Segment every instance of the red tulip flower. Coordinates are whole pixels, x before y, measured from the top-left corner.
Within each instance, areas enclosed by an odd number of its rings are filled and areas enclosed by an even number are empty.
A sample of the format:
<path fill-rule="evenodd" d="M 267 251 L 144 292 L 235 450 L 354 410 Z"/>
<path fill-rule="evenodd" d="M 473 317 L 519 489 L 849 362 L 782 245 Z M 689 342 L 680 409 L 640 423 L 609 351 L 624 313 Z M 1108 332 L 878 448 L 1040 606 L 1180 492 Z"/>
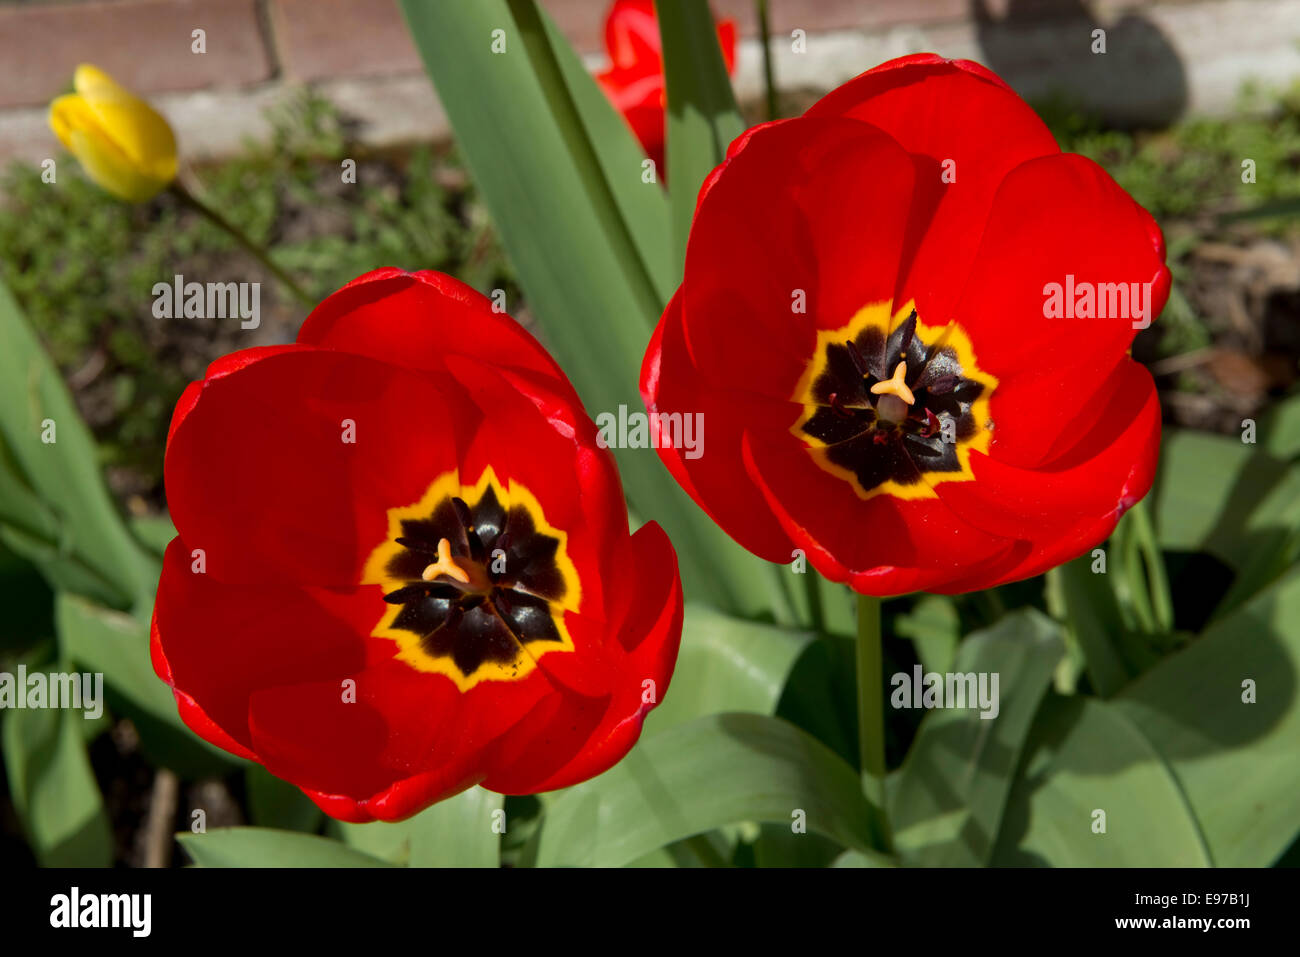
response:
<path fill-rule="evenodd" d="M 616 0 L 608 10 L 605 25 L 605 46 L 612 66 L 595 77 L 613 104 L 624 115 L 647 154 L 661 170 L 664 165 L 666 95 L 660 34 L 653 0 Z M 735 24 L 729 20 L 718 22 L 718 38 L 727 72 L 733 72 L 735 53 Z"/>
<path fill-rule="evenodd" d="M 173 689 L 183 718 L 199 736 L 300 786 L 323 810 L 345 821 L 398 820 L 475 784 L 506 794 L 534 793 L 580 782 L 610 767 L 628 751 L 670 681 L 680 636 L 682 600 L 675 553 L 662 529 L 650 523 L 631 536 L 616 468 L 566 377 L 532 337 L 472 289 L 442 274 L 384 269 L 360 277 L 324 301 L 304 323 L 295 344 L 245 350 L 219 360 L 180 397 L 171 425 L 164 473 L 177 536 L 167 549 L 151 631 L 154 668 Z"/>
<path fill-rule="evenodd" d="M 1133 337 L 1164 306 L 1170 283 L 1162 237 L 1154 221 L 1095 162 L 1060 150 L 1045 125 L 1004 82 L 978 64 L 926 54 L 887 62 L 835 90 L 798 118 L 761 125 L 738 138 L 701 189 L 682 284 L 661 318 L 643 365 L 642 393 L 651 413 L 697 412 L 709 422 L 710 445 L 702 457 L 663 447 L 659 452 L 684 489 L 741 545 L 770 561 L 789 562 L 800 553 L 827 577 L 870 595 L 968 591 L 1030 577 L 1083 553 L 1109 535 L 1122 513 L 1150 490 L 1157 456 L 1161 417 L 1151 376 L 1126 354 Z"/>

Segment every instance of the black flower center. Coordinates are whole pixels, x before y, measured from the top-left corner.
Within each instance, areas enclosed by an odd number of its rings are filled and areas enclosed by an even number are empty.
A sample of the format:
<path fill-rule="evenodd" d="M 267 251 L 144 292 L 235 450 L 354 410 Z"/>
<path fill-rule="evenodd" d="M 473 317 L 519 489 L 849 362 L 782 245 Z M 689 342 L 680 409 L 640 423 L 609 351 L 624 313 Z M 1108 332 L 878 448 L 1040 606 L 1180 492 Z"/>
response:
<path fill-rule="evenodd" d="M 969 477 L 969 448 L 988 449 L 987 399 L 997 381 L 976 369 L 966 335 L 956 326 L 919 329 L 917 312 L 913 310 L 890 331 L 888 322 L 855 320 L 847 329 L 822 334 L 819 353 L 797 399 L 806 407 L 795 429 L 813 447 L 816 457 L 831 471 L 853 480 L 864 497 L 883 490 L 905 497 L 927 497 L 934 481 Z"/>
<path fill-rule="evenodd" d="M 571 647 L 562 618 L 572 592 L 573 567 L 565 556 L 562 535 L 546 526 L 533 502 L 521 501 L 506 505 L 495 481 L 487 481 L 472 505 L 463 495 L 447 492 L 420 506 L 399 510 L 395 520 L 401 532 L 381 548 L 384 601 L 397 608 L 386 616 L 375 633 L 395 638 L 404 649 L 400 656 L 426 670 L 444 671 L 465 688 L 473 677 L 515 678 L 528 669 L 544 647 Z"/>

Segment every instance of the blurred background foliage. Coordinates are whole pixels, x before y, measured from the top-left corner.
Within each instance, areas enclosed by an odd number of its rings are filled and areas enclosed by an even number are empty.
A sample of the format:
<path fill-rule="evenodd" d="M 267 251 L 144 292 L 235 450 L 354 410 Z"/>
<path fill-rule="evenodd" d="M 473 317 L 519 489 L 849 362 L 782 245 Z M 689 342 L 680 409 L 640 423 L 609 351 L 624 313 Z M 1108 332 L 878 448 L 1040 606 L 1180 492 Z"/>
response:
<path fill-rule="evenodd" d="M 291 340 L 302 317 L 298 305 L 229 235 L 167 194 L 142 207 L 120 203 L 87 180 L 67 158 L 60 166 L 60 189 L 49 190 L 38 168 L 13 163 L 0 180 L 7 215 L 0 219 L 0 276 L 13 292 L 66 377 L 94 434 L 114 488 L 141 513 L 161 506 L 162 422 L 168 419 L 179 393 L 216 357 L 249 345 Z M 320 298 L 364 272 L 397 262 L 448 272 L 481 289 L 503 288 L 517 302 L 513 275 L 464 170 L 450 147 L 421 147 L 392 154 L 374 154 L 347 140 L 347 126 L 328 102 L 305 88 L 299 97 L 271 111 L 272 141 L 226 163 L 188 171 L 205 196 Z M 152 303 L 152 285 L 175 274 L 213 275 L 228 268 L 262 281 L 263 328 L 250 335 L 234 327 L 192 322 L 159 323 L 142 304 Z M 356 184 L 344 184 L 339 170 L 345 157 L 358 163 Z"/>

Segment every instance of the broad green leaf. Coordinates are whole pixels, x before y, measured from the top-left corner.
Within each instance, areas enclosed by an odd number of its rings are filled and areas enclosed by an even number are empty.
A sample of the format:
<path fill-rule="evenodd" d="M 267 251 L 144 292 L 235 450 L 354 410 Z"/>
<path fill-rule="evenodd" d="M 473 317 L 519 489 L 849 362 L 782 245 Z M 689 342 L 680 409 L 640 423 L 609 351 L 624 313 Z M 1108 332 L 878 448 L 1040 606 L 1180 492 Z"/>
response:
<path fill-rule="evenodd" d="M 503 809 L 503 796 L 475 787 L 436 804 L 404 821 L 357 824 L 332 821 L 332 830 L 351 846 L 365 853 L 397 865 L 421 867 L 497 867 L 500 863 L 502 834 L 498 822 L 504 823 L 508 831 L 511 821 L 495 813 Z"/>
<path fill-rule="evenodd" d="M 9 654 L 19 654 L 29 649 L 37 642 L 53 634 L 53 594 L 35 566 L 0 544 L 0 603 L 5 615 L 4 627 L 0 629 L 0 664 Z"/>
<path fill-rule="evenodd" d="M 1166 659 L 1123 690 L 1115 702 L 1164 757 L 1176 775 L 1202 827 L 1215 862 L 1221 866 L 1268 866 L 1300 833 L 1300 684 L 1300 569 L 1294 569 L 1280 581 L 1213 625 L 1198 639 Z M 1254 682 L 1255 701 L 1247 703 L 1244 682 Z"/>
<path fill-rule="evenodd" d="M 1043 704 L 1025 749 L 1025 758 L 1007 804 L 992 863 L 1001 866 L 1138 867 L 1186 867 L 1212 864 L 1200 832 L 1179 784 L 1149 740 L 1116 703 L 1084 697 L 1061 698 L 1053 695 Z"/>
<path fill-rule="evenodd" d="M 250 763 L 245 770 L 245 786 L 250 816 L 253 823 L 260 827 L 310 833 L 317 832 L 324 818 L 324 813 L 298 787 L 273 775 L 260 765 Z"/>
<path fill-rule="evenodd" d="M 659 20 L 667 98 L 666 141 L 669 183 L 676 257 L 679 267 L 683 262 L 699 189 L 707 175 L 724 159 L 729 144 L 746 129 L 737 107 L 719 45 L 713 17 L 706 3 L 659 2 L 655 4 Z"/>
<path fill-rule="evenodd" d="M 1250 557 L 1239 571 L 1227 593 L 1215 610 L 1214 620 L 1219 620 L 1233 612 L 1278 579 L 1300 560 L 1300 528 L 1270 537 L 1269 541 L 1251 553 Z"/>
<path fill-rule="evenodd" d="M 1139 670 L 1137 664 L 1126 661 L 1122 639 L 1127 629 L 1107 574 L 1092 572 L 1094 559 L 1090 555 L 1084 555 L 1053 570 L 1051 576 L 1058 585 L 1065 618 L 1064 625 L 1082 649 L 1086 670 L 1092 686 L 1101 697 L 1110 697 L 1121 689 Z"/>
<path fill-rule="evenodd" d="M 825 635 L 820 640 L 810 643 L 793 666 L 777 707 L 776 714 L 813 736 L 855 768 L 859 760 L 858 745 L 855 640 L 837 635 Z"/>
<path fill-rule="evenodd" d="M 1185 430 L 1169 431 L 1162 444 L 1162 460 L 1157 474 L 1156 525 L 1161 544 L 1165 549 L 1206 550 L 1237 570 L 1246 565 L 1254 551 L 1272 544 L 1300 525 L 1300 471 L 1254 446 L 1232 438 Z"/>
<path fill-rule="evenodd" d="M 585 66 L 550 18 L 543 13 L 541 19 L 548 41 L 604 179 L 609 185 L 609 192 L 657 296 L 661 308 L 672 297 L 679 279 L 679 269 L 674 263 L 668 198 L 657 181 L 662 178 L 662 171 L 656 171 L 655 182 L 645 183 L 645 154 L 623 117 L 615 110 L 602 90 L 592 79 Z"/>
<path fill-rule="evenodd" d="M 941 595 L 921 595 L 909 612 L 897 616 L 894 621 L 894 632 L 898 637 L 910 639 L 924 668 L 928 671 L 945 672 L 949 670 L 961 636 L 960 616 L 951 598 Z"/>
<path fill-rule="evenodd" d="M 25 709 L 6 709 L 2 727 L 3 755 L 12 800 L 39 865 L 46 867 L 110 867 L 113 857 L 113 838 L 107 814 L 88 756 L 82 711 L 55 708 Z M 43 673 L 69 673 L 71 668 L 56 663 Z"/>
<path fill-rule="evenodd" d="M 106 608 L 82 597 L 60 592 L 55 599 L 55 618 L 61 649 L 81 667 L 104 674 L 106 681 L 140 708 L 180 729 L 187 730 L 179 717 L 172 692 L 153 670 L 150 655 L 148 627 L 132 615 Z"/>
<path fill-rule="evenodd" d="M 199 738 L 181 720 L 172 691 L 153 671 L 150 654 L 148 626 L 132 615 L 108 609 L 84 598 L 61 591 L 55 599 L 55 619 L 61 652 L 84 670 L 102 673 L 115 707 L 135 722 L 140 733 L 142 747 L 153 760 L 188 778 L 228 772 L 240 760 Z"/>
<path fill-rule="evenodd" d="M 644 734 L 651 735 L 704 715 L 729 711 L 742 711 L 769 714 L 773 713 L 794 663 L 813 638 L 807 633 L 728 617 L 705 606 L 687 604 L 681 647 L 671 683 L 661 703 L 647 718 Z"/>
<path fill-rule="evenodd" d="M 856 635 L 857 620 L 856 611 L 857 596 L 844 584 L 829 581 L 811 569 L 807 569 L 804 575 L 815 578 L 816 586 L 823 617 L 823 633 L 833 635 L 852 637 Z"/>
<path fill-rule="evenodd" d="M 854 850 L 847 850 L 842 853 L 832 862 L 831 866 L 837 868 L 863 868 L 896 867 L 898 863 L 890 858 L 877 854 L 866 853 Z"/>
<path fill-rule="evenodd" d="M 340 840 L 360 852 L 394 865 L 405 866 L 410 862 L 412 838 L 408 822 L 372 822 L 361 824 L 330 819 L 327 828 L 327 834 Z"/>
<path fill-rule="evenodd" d="M 168 514 L 164 513 L 159 515 L 133 518 L 129 524 L 131 530 L 138 540 L 161 559 L 169 543 L 178 534 Z"/>
<path fill-rule="evenodd" d="M 598 777 L 561 793 L 548 807 L 540 838 L 539 866 L 621 866 L 683 838 L 742 821 L 794 823 L 803 819 L 808 831 L 819 833 L 853 849 L 870 851 L 866 806 L 855 771 L 812 737 L 780 719 L 750 714 L 708 715 L 641 741 L 618 765 Z"/>
<path fill-rule="evenodd" d="M 1265 416 L 1259 422 L 1257 439 L 1261 440 L 1266 451 L 1275 457 L 1284 460 L 1292 460 L 1300 456 L 1300 395 L 1294 395 L 1271 407 Z"/>
<path fill-rule="evenodd" d="M 257 827 L 232 827 L 213 829 L 204 833 L 181 832 L 176 839 L 197 865 L 204 867 L 275 868 L 282 867 L 380 867 L 391 866 L 386 862 L 329 838 L 289 831 Z"/>
<path fill-rule="evenodd" d="M 675 868 L 679 866 L 677 859 L 668 848 L 659 848 L 623 866 L 630 868 Z"/>
<path fill-rule="evenodd" d="M 34 561 L 54 586 L 77 590 L 118 607 L 128 607 L 151 596 L 158 575 L 155 563 L 129 534 L 100 476 L 94 445 L 59 374 L 46 355 L 5 285 L 0 284 L 0 536 L 10 548 Z"/>
<path fill-rule="evenodd" d="M 953 685 L 965 707 L 945 698 L 948 707 L 928 712 L 905 761 L 890 783 L 889 806 L 895 846 L 905 861 L 931 865 L 975 866 L 989 861 L 1017 765 L 1036 712 L 1065 648 L 1058 623 L 1028 608 L 1004 617 L 994 627 L 972 634 L 959 648 L 950 674 L 958 675 Z M 985 689 L 991 692 L 988 709 L 967 696 Z M 961 684 L 961 675 L 974 676 L 974 683 Z M 895 687 L 890 704 L 902 689 Z M 981 687 L 979 677 L 986 676 L 987 684 Z M 999 686 L 991 687 L 995 675 Z M 910 686 L 912 675 L 904 675 Z"/>
<path fill-rule="evenodd" d="M 550 347 L 573 380 L 591 416 L 643 410 L 638 390 L 640 364 L 672 282 L 656 249 L 667 235 L 658 185 L 642 183 L 629 130 L 605 105 L 599 105 L 594 80 L 573 66 L 573 54 L 531 0 L 477 0 L 473 3 L 422 3 L 406 0 L 401 5 L 418 49 L 452 123 L 456 137 Z M 770 609 L 782 595 L 771 589 L 768 566 L 737 547 L 684 495 L 650 449 L 615 449 L 629 501 L 644 518 L 659 521 L 675 543 L 686 591 L 728 610 L 751 614 Z M 493 31 L 501 31 L 505 52 L 493 53 Z M 775 608 L 784 621 L 794 617 L 789 606 Z"/>
<path fill-rule="evenodd" d="M 1158 473 L 1157 532 L 1166 549 L 1205 550 L 1227 564 L 1238 574 L 1215 612 L 1216 619 L 1230 613 L 1277 579 L 1300 558 L 1300 468 L 1274 456 L 1266 449 L 1230 438 L 1189 431 L 1171 432 L 1162 444 L 1162 463 Z M 1280 451 L 1286 452 L 1290 441 L 1282 428 L 1274 429 Z"/>
<path fill-rule="evenodd" d="M 476 786 L 430 807 L 410 820 L 411 840 L 410 867 L 467 867 L 494 868 L 500 866 L 503 827 L 508 829 L 509 822 L 503 809 L 504 796 Z"/>
<path fill-rule="evenodd" d="M 816 833 L 799 833 L 794 831 L 788 823 L 778 824 L 768 823 L 761 825 L 761 831 L 753 846 L 754 866 L 763 868 L 782 867 L 822 868 L 832 866 L 836 860 L 845 853 L 862 853 L 858 852 L 845 852 L 839 843 Z"/>
<path fill-rule="evenodd" d="M 695 835 L 654 851 L 622 866 L 629 868 L 715 868 L 731 866 L 732 843 L 723 836 L 724 828 L 703 834 Z"/>

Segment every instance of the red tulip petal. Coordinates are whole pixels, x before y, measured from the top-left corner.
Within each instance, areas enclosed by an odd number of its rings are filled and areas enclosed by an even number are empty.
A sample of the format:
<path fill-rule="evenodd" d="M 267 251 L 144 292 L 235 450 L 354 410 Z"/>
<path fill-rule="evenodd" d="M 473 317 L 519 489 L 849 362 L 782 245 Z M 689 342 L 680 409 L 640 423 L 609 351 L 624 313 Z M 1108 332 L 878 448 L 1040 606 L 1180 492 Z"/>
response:
<path fill-rule="evenodd" d="M 864 124 L 840 120 L 804 120 L 770 125 L 747 135 L 703 191 L 689 241 L 682 293 L 685 338 L 696 365 L 712 384 L 784 399 L 790 398 L 814 350 L 816 330 L 844 327 L 865 305 L 891 299 L 911 200 L 912 161 L 892 139 Z"/>
<path fill-rule="evenodd" d="M 1150 284 L 1150 317 L 1160 312 L 1170 289 L 1162 238 L 1152 219 L 1095 163 L 1077 155 L 1065 154 L 1028 162 L 1008 176 L 999 192 L 968 284 L 954 315 L 971 337 L 979 366 L 1001 380 L 990 401 L 995 433 L 990 453 L 995 459 L 1027 467 L 1041 464 L 1062 438 L 1062 433 L 1090 403 L 1133 339 L 1137 320 L 1130 315 L 1108 318 L 1045 318 L 1047 284 L 1088 283 L 1095 289 L 1105 284 Z"/>
<path fill-rule="evenodd" d="M 478 782 L 485 775 L 495 741 L 527 715 L 541 699 L 555 694 L 549 681 L 538 669 L 515 681 L 484 681 L 460 693 L 446 676 L 417 671 L 404 663 L 390 660 L 371 665 L 355 675 L 355 701 L 345 701 L 338 681 L 304 683 L 261 690 L 251 696 L 249 722 L 256 751 L 269 770 L 310 790 L 348 796 L 364 802 L 366 810 L 379 819 L 396 819 Z"/>
<path fill-rule="evenodd" d="M 491 465 L 498 479 L 510 485 L 521 484 L 536 497 L 548 523 L 567 534 L 567 549 L 581 580 L 583 613 L 604 618 L 604 567 L 613 545 L 627 537 L 626 503 L 611 452 L 598 447 L 595 427 L 584 414 L 559 404 L 559 397 L 546 391 L 545 382 L 519 374 L 506 373 L 466 358 L 448 357 L 449 369 L 481 411 L 481 424 L 461 456 L 461 472 L 472 481 Z"/>
<path fill-rule="evenodd" d="M 993 534 L 1033 541 L 1034 549 L 1013 568 L 999 576 L 1002 581 L 1028 577 L 1078 555 L 1107 536 L 1121 515 L 1150 490 L 1158 456 L 1160 429 L 1160 409 L 1154 383 L 1145 367 L 1125 358 L 1105 382 L 1096 399 L 1103 408 L 1096 420 L 1064 456 L 1038 469 L 1024 469 L 975 452 L 971 460 L 976 481 L 939 484 L 939 495 L 965 520 Z"/>
<path fill-rule="evenodd" d="M 718 21 L 717 27 L 719 47 L 722 55 L 725 67 L 729 75 L 734 73 L 735 63 L 736 26 L 733 20 Z"/>
<path fill-rule="evenodd" d="M 170 511 L 187 544 L 205 550 L 208 575 L 229 582 L 351 585 L 358 582 L 367 557 L 387 536 L 387 509 L 417 502 L 434 479 L 457 465 L 457 436 L 472 433 L 474 411 L 455 395 L 447 395 L 425 377 L 362 357 L 301 347 L 253 361 L 234 372 L 207 379 L 168 445 L 165 469 Z M 355 444 L 345 443 L 346 419 L 355 424 Z"/>
<path fill-rule="evenodd" d="M 178 536 L 166 550 L 155 608 L 152 631 L 155 671 L 176 690 L 184 720 L 210 742 L 246 757 L 254 749 L 247 722 L 249 696 L 259 688 L 306 680 L 343 678 L 365 663 L 364 637 L 384 610 L 378 587 L 333 590 L 222 583 L 207 574 L 194 574 L 190 547 Z"/>
<path fill-rule="evenodd" d="M 1060 152 L 1048 128 L 1014 91 L 988 70 L 970 61 L 942 59 L 930 53 L 888 61 L 829 93 L 806 112 L 807 118 L 846 117 L 869 123 L 885 131 L 916 158 L 915 206 L 909 226 L 904 270 L 898 275 L 897 302 L 915 301 L 923 321 L 940 326 L 948 320 L 971 268 L 998 183 L 1013 169 L 1027 160 Z M 947 168 L 951 182 L 945 182 L 945 161 L 953 161 Z"/>
<path fill-rule="evenodd" d="M 409 273 L 389 268 L 363 275 L 324 300 L 303 322 L 297 342 L 369 357 L 400 367 L 421 370 L 440 370 L 448 355 L 467 355 L 489 363 L 536 371 L 558 381 L 557 387 L 578 400 L 558 366 L 536 339 L 509 316 L 493 310 L 491 300 L 451 276 L 429 271 Z"/>
<path fill-rule="evenodd" d="M 737 470 L 746 416 L 735 395 L 722 394 L 710 388 L 693 364 L 681 333 L 681 290 L 670 302 L 654 334 L 642 367 L 641 394 L 654 423 L 660 414 L 698 415 L 706 430 L 698 457 L 686 459 L 687 450 L 672 444 L 659 444 L 659 455 L 678 482 L 724 531 L 749 551 L 771 562 L 790 562 L 793 544 L 767 507 L 759 489 Z M 741 402 L 771 404 L 773 400 L 751 395 Z M 792 425 L 799 408 L 790 403 L 786 415 Z"/>
<path fill-rule="evenodd" d="M 612 591 L 627 596 L 630 607 L 617 640 L 626 653 L 619 682 L 610 697 L 593 698 L 566 692 L 559 702 L 549 700 L 539 703 L 536 715 L 524 719 L 502 742 L 495 769 L 484 782 L 486 788 L 508 794 L 534 793 L 566 787 L 599 774 L 621 759 L 637 741 L 646 714 L 656 706 L 669 685 L 680 641 L 683 605 L 675 554 L 663 530 L 654 524 L 645 526 L 632 537 L 630 559 L 620 565 L 624 581 Z M 649 688 L 654 690 L 654 702 L 645 701 Z"/>
<path fill-rule="evenodd" d="M 831 580 L 850 582 L 855 589 L 883 595 L 925 589 L 972 566 L 996 559 L 1013 543 L 985 533 L 955 514 L 942 499 L 930 498 L 905 501 L 884 493 L 862 500 L 847 481 L 821 469 L 792 435 L 787 443 L 747 432 L 743 444 L 745 467 L 764 492 L 768 504 L 796 545 L 806 551 L 809 561 Z"/>
<path fill-rule="evenodd" d="M 614 66 L 626 69 L 638 68 L 649 72 L 661 72 L 661 40 L 653 0 L 615 0 L 608 10 L 605 22 L 605 42 L 606 50 Z"/>

